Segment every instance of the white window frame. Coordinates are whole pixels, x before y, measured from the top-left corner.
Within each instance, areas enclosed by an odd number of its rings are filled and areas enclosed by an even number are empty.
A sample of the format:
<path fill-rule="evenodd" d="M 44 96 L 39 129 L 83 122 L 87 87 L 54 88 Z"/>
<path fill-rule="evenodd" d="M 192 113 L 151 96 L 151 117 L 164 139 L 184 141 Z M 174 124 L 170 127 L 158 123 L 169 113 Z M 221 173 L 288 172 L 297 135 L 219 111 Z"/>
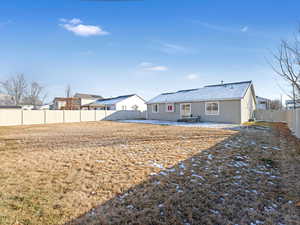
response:
<path fill-rule="evenodd" d="M 190 103 L 181 103 L 180 106 L 180 116 L 182 117 L 183 116 L 182 113 L 182 105 L 190 105 L 189 109 L 190 108 L 189 112 L 191 116 L 191 111 L 192 111 L 191 107 L 192 109 L 192 104 Z"/>
<path fill-rule="evenodd" d="M 165 108 L 166 112 L 175 112 L 175 104 L 173 103 L 166 103 L 166 110 Z M 170 106 L 172 106 L 172 110 L 168 110 L 169 105 Z"/>
<path fill-rule="evenodd" d="M 218 101 L 214 102 L 205 102 L 205 115 L 219 115 L 220 111 L 220 105 Z M 207 111 L 207 105 L 209 104 L 217 104 L 218 106 L 218 111 L 216 112 L 211 112 Z"/>
<path fill-rule="evenodd" d="M 152 113 L 159 113 L 159 104 L 153 104 L 152 105 Z M 154 110 L 155 106 L 156 105 L 157 105 L 157 111 Z"/>

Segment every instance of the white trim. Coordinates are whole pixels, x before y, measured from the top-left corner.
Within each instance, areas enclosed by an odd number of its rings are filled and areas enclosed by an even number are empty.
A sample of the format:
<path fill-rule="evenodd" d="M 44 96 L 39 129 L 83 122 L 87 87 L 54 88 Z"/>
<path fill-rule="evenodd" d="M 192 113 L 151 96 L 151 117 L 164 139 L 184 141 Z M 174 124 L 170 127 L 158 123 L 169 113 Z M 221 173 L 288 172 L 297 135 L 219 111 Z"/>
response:
<path fill-rule="evenodd" d="M 181 103 L 180 106 L 180 117 L 182 117 L 182 105 L 190 105 L 190 109 L 189 113 L 191 114 L 191 110 L 192 104 L 190 103 Z"/>
<path fill-rule="evenodd" d="M 165 106 L 165 112 L 175 112 L 175 104 L 173 103 L 166 103 Z M 168 110 L 168 106 L 172 106 L 172 110 L 170 110 L 172 111 Z"/>
<path fill-rule="evenodd" d="M 159 104 L 152 104 L 152 113 L 159 113 Z M 154 106 L 157 105 L 157 111 L 154 110 Z"/>
<path fill-rule="evenodd" d="M 220 103 L 217 101 L 211 101 L 209 102 L 205 102 L 205 115 L 219 115 L 220 111 Z M 218 105 L 218 111 L 216 112 L 208 112 L 207 109 L 207 104 L 213 104 L 214 103 Z"/>

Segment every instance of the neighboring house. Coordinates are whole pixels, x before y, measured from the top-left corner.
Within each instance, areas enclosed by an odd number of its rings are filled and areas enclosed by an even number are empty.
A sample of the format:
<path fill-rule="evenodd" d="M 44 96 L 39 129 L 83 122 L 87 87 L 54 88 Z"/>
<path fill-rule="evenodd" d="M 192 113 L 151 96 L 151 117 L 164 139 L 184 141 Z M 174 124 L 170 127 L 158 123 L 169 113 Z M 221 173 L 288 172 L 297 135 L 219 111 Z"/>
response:
<path fill-rule="evenodd" d="M 81 104 L 81 100 L 80 98 L 70 97 L 71 98 L 56 97 L 53 102 L 53 109 L 56 110 L 80 110 Z"/>
<path fill-rule="evenodd" d="M 11 109 L 15 110 L 16 109 L 20 110 L 23 108 L 21 106 L 9 105 L 0 105 L 0 110 L 3 109 Z"/>
<path fill-rule="evenodd" d="M 118 110 L 116 111 L 125 110 L 134 110 L 145 111 L 147 108 L 146 104 L 144 99 L 135 94 L 131 94 L 133 95 L 128 95 L 120 96 L 112 98 L 106 98 L 99 100 L 97 100 L 91 103 L 82 106 L 82 109 L 87 109 L 94 110 L 92 109 L 101 110 Z"/>
<path fill-rule="evenodd" d="M 23 110 L 31 110 L 35 109 L 35 106 L 33 105 L 23 105 L 21 106 Z"/>
<path fill-rule="evenodd" d="M 300 99 L 296 100 L 295 101 L 293 100 L 287 100 L 285 101 L 286 107 L 286 109 L 291 110 L 295 108 L 300 108 Z"/>
<path fill-rule="evenodd" d="M 91 103 L 97 100 L 103 99 L 103 97 L 99 95 L 89 94 L 76 93 L 74 96 L 76 98 L 80 98 L 80 102 L 81 106 Z"/>
<path fill-rule="evenodd" d="M 270 109 L 271 101 L 270 99 L 264 98 L 262 97 L 256 96 L 256 109 L 259 109 L 266 110 Z"/>
<path fill-rule="evenodd" d="M 2 106 L 8 105 L 10 106 L 14 104 L 15 103 L 14 101 L 14 97 L 10 95 L 6 94 L 0 93 L 0 105 L 4 105 Z"/>
<path fill-rule="evenodd" d="M 206 86 L 202 88 L 179 91 L 170 93 L 163 93 L 147 102 L 147 119 L 154 120 L 176 121 L 180 119 L 192 117 L 193 118 L 200 117 L 201 121 L 221 122 L 230 123 L 235 123 L 239 124 L 247 121 L 253 118 L 253 112 L 256 107 L 256 100 L 254 88 L 252 81 L 243 81 L 245 82 L 240 82 Z"/>
<path fill-rule="evenodd" d="M 50 110 L 52 105 L 53 104 L 46 104 L 37 106 L 35 107 L 39 110 Z"/>

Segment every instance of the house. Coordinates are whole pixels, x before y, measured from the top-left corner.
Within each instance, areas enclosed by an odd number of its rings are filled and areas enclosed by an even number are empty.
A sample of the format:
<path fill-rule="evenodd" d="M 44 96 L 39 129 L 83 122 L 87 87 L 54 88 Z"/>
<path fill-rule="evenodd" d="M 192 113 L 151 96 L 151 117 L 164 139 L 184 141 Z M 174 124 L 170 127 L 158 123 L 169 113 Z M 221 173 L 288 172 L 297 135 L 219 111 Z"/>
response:
<path fill-rule="evenodd" d="M 77 93 L 73 96 L 76 98 L 80 98 L 80 102 L 81 106 L 84 105 L 91 103 L 97 100 L 103 99 L 103 97 L 99 95 L 89 94 Z"/>
<path fill-rule="evenodd" d="M 35 107 L 39 110 L 50 110 L 52 108 L 52 104 L 44 104 L 42 105 L 37 106 Z"/>
<path fill-rule="evenodd" d="M 9 110 L 7 109 L 12 110 L 22 110 L 22 107 L 21 106 L 11 105 L 0 105 L 0 111 L 2 109 Z"/>
<path fill-rule="evenodd" d="M 300 99 L 296 99 L 298 100 L 293 101 L 295 100 L 287 100 L 285 101 L 286 107 L 287 110 L 291 110 L 295 108 L 300 108 Z"/>
<path fill-rule="evenodd" d="M 270 99 L 265 98 L 257 96 L 256 97 L 256 109 L 266 110 L 270 109 L 271 101 Z"/>
<path fill-rule="evenodd" d="M 175 92 L 161 94 L 147 102 L 147 119 L 154 120 L 177 121 L 183 118 L 198 118 L 202 121 L 233 123 L 239 124 L 247 121 L 253 118 L 253 112 L 256 107 L 256 100 L 254 88 L 252 81 L 243 81 L 245 82 L 228 83 L 224 83 L 216 85 L 210 85 L 195 89 L 183 90 Z"/>
<path fill-rule="evenodd" d="M 81 99 L 79 98 L 72 97 L 68 98 L 60 97 L 56 97 L 53 102 L 53 109 L 58 110 L 80 110 L 81 104 Z"/>
<path fill-rule="evenodd" d="M 87 109 L 92 110 L 96 109 L 97 110 L 118 110 L 116 111 L 125 110 L 133 110 L 146 111 L 147 107 L 144 99 L 143 99 L 139 96 L 135 94 L 130 94 L 132 95 L 126 95 L 110 98 L 106 98 L 99 100 L 97 100 L 91 103 L 84 105 L 82 105 L 82 109 Z"/>
<path fill-rule="evenodd" d="M 31 110 L 35 109 L 35 106 L 33 105 L 23 105 L 21 106 L 23 110 Z"/>

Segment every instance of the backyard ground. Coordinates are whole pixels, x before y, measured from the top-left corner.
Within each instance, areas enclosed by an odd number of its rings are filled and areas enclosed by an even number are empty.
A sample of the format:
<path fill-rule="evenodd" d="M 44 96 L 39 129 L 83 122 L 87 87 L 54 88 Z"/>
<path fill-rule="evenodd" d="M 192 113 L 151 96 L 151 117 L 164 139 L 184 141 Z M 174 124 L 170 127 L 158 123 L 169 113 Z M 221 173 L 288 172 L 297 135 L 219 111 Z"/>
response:
<path fill-rule="evenodd" d="M 300 196 L 300 142 L 294 138 L 283 124 L 266 124 L 233 130 L 214 129 L 111 122 L 91 122 L 87 123 L 6 127 L 0 127 L 0 224 L 8 225 L 89 224 L 182 224 L 186 225 L 199 224 L 204 225 L 255 224 L 289 225 L 300 224 L 300 210 L 297 206 Z"/>

